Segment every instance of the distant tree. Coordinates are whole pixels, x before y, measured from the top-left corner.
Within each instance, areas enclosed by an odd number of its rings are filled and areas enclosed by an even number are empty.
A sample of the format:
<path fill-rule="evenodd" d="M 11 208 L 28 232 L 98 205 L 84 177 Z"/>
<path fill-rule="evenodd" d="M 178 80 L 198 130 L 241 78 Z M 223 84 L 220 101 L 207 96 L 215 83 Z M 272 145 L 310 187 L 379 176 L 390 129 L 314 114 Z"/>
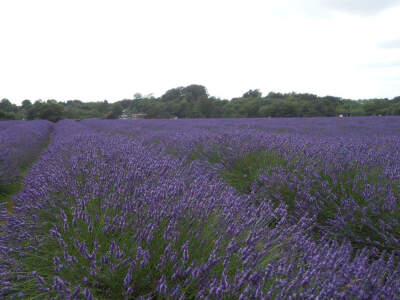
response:
<path fill-rule="evenodd" d="M 9 100 L 4 98 L 4 99 L 1 100 L 0 105 L 0 109 L 7 113 L 14 113 L 18 112 L 18 107 L 14 104 L 12 104 Z"/>
<path fill-rule="evenodd" d="M 16 114 L 13 112 L 6 112 L 0 109 L 0 120 L 15 120 L 16 118 Z"/>
<path fill-rule="evenodd" d="M 394 115 L 400 115 L 400 101 L 396 102 L 392 105 L 391 110 L 391 114 Z"/>
<path fill-rule="evenodd" d="M 302 93 L 300 94 L 292 92 L 292 93 L 287 94 L 286 98 L 299 100 L 303 100 L 314 101 L 318 100 L 318 96 L 313 94 L 306 93 Z"/>
<path fill-rule="evenodd" d="M 390 114 L 390 107 L 391 103 L 389 100 L 385 99 L 372 99 L 374 100 L 369 100 L 364 102 L 363 106 L 365 111 L 367 115 L 386 115 Z"/>
<path fill-rule="evenodd" d="M 108 114 L 107 118 L 110 119 L 117 119 L 121 116 L 123 112 L 123 108 L 121 104 L 120 103 L 116 103 L 112 105 L 112 111 Z"/>
<path fill-rule="evenodd" d="M 273 110 L 272 105 L 264 105 L 260 107 L 258 111 L 258 115 L 261 117 L 269 117 L 273 115 Z"/>
<path fill-rule="evenodd" d="M 56 122 L 62 119 L 63 119 L 64 107 L 60 104 L 53 102 L 48 102 L 42 104 L 39 111 L 38 116 L 41 119 L 50 120 L 48 121 Z"/>
<path fill-rule="evenodd" d="M 39 118 L 39 114 L 41 107 L 43 104 L 44 103 L 40 100 L 38 100 L 27 110 L 26 117 L 29 121 L 30 120 L 38 119 Z"/>
<path fill-rule="evenodd" d="M 179 87 L 172 89 L 168 90 L 165 94 L 161 96 L 160 100 L 166 102 L 170 101 L 179 100 L 179 101 L 184 99 L 188 101 L 189 102 L 194 102 L 199 100 L 202 99 L 208 98 L 208 94 L 207 90 L 204 86 L 200 85 L 193 84 L 185 87 Z"/>
<path fill-rule="evenodd" d="M 232 109 L 232 107 L 227 104 L 222 107 L 222 117 L 226 118 L 231 117 L 233 117 L 234 112 L 235 113 L 234 109 Z"/>
<path fill-rule="evenodd" d="M 242 98 L 260 98 L 262 97 L 262 93 L 258 90 L 260 89 L 253 89 L 255 90 L 250 90 L 243 94 Z"/>
<path fill-rule="evenodd" d="M 284 94 L 280 93 L 270 92 L 267 96 L 268 98 L 281 99 L 285 98 L 286 96 Z"/>
<path fill-rule="evenodd" d="M 21 106 L 22 109 L 26 110 L 30 108 L 31 106 L 32 108 L 32 102 L 29 100 L 23 100 Z"/>
<path fill-rule="evenodd" d="M 66 103 L 66 105 L 76 106 L 80 106 L 84 103 L 80 100 L 68 100 Z"/>
<path fill-rule="evenodd" d="M 172 115 L 168 113 L 166 104 L 161 102 L 154 102 L 152 105 L 148 106 L 148 107 L 145 113 L 146 113 L 146 118 L 170 118 L 173 116 Z"/>
<path fill-rule="evenodd" d="M 123 109 L 127 109 L 131 104 L 132 102 L 133 101 L 129 99 L 126 99 L 116 102 L 121 105 Z"/>
<path fill-rule="evenodd" d="M 333 103 L 334 103 L 338 104 L 342 102 L 342 98 L 338 97 L 330 96 L 325 96 L 324 99 L 325 99 Z"/>
<path fill-rule="evenodd" d="M 175 100 L 179 100 L 183 99 L 184 95 L 183 90 L 185 88 L 181 87 L 177 87 L 179 88 L 174 88 L 167 91 L 161 96 L 160 100 L 165 102 Z"/>
<path fill-rule="evenodd" d="M 168 118 L 176 116 L 180 118 L 227 117 L 261 117 L 265 116 L 282 117 L 300 117 L 333 116 L 341 114 L 348 116 L 377 115 L 400 115 L 400 96 L 396 97 L 391 100 L 385 98 L 355 101 L 332 96 L 320 97 L 316 95 L 307 93 L 277 93 L 271 92 L 264 98 L 258 89 L 248 91 L 240 97 L 229 100 L 222 100 L 209 96 L 206 88 L 201 85 L 194 84 L 184 87 L 179 87 L 169 90 L 159 98 L 154 98 L 153 94 L 145 95 L 136 93 L 133 99 L 125 99 L 110 105 L 106 100 L 102 102 L 92 102 L 86 103 L 79 100 L 72 100 L 61 102 L 51 99 L 44 102 L 39 100 L 32 104 L 31 100 L 24 100 L 20 106 L 13 104 L 7 99 L 0 100 L 1 119 L 46 119 L 54 121 L 64 118 L 76 119 L 95 118 L 119 118 L 123 112 L 130 113 L 145 113 L 147 118 Z"/>
<path fill-rule="evenodd" d="M 398 96 L 394 98 L 391 100 L 394 102 L 400 102 L 400 96 Z"/>
<path fill-rule="evenodd" d="M 189 116 L 192 109 L 193 104 L 184 99 L 178 102 L 177 101 L 177 106 L 176 110 L 173 114 L 178 117 L 180 118 L 184 118 Z"/>
<path fill-rule="evenodd" d="M 102 102 L 97 103 L 96 108 L 97 106 L 97 110 L 102 114 L 105 115 L 109 110 L 110 106 L 107 101 L 108 100 L 105 100 Z"/>
<path fill-rule="evenodd" d="M 199 100 L 194 104 L 195 106 L 195 110 L 196 110 L 198 115 L 202 117 L 209 118 L 213 116 L 213 112 L 215 111 L 214 103 L 210 99 L 206 98 L 204 98 Z"/>
<path fill-rule="evenodd" d="M 0 120 L 5 120 L 7 115 L 6 114 L 3 110 L 0 109 Z"/>
<path fill-rule="evenodd" d="M 193 84 L 186 87 L 182 89 L 183 96 L 186 100 L 190 102 L 195 101 L 199 101 L 199 100 L 208 98 L 208 94 L 207 90 L 204 86 L 200 85 Z"/>

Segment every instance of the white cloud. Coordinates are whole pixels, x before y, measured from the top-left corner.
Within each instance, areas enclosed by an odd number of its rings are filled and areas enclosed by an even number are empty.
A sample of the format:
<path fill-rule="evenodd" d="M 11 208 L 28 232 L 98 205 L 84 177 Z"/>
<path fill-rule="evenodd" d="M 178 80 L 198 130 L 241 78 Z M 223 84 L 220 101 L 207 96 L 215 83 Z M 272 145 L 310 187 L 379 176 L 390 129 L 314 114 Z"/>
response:
<path fill-rule="evenodd" d="M 393 49 L 400 49 L 400 38 L 395 39 L 389 40 L 380 43 L 380 45 L 382 48 Z"/>
<path fill-rule="evenodd" d="M 191 0 L 105 1 L 101 0 L 71 1 L 35 0 L 0 1 L 0 98 L 6 97 L 15 102 L 28 98 L 33 100 L 54 98 L 59 100 L 78 99 L 86 101 L 105 100 L 113 101 L 132 97 L 135 92 L 161 94 L 170 88 L 195 83 L 204 84 L 212 95 L 228 98 L 240 95 L 249 88 L 260 88 L 265 94 L 272 90 L 285 92 L 296 91 L 356 98 L 392 97 L 400 93 L 395 87 L 385 89 L 385 72 L 372 72 L 364 65 L 376 63 L 400 61 L 400 56 L 396 49 L 383 49 L 379 46 L 384 41 L 397 39 L 398 35 L 400 8 L 394 7 L 374 16 L 359 16 L 330 12 L 331 5 L 317 0 L 288 0 L 276 2 L 257 0 L 242 1 L 234 0 L 209 0 L 197 1 Z M 320 17 L 324 12 L 329 11 L 329 17 Z"/>
<path fill-rule="evenodd" d="M 365 65 L 368 67 L 375 68 L 395 68 L 400 67 L 400 61 L 388 61 L 386 62 L 378 62 Z"/>
<path fill-rule="evenodd" d="M 322 0 L 323 3 L 335 9 L 353 14 L 370 15 L 376 14 L 388 8 L 400 5 L 398 0 Z"/>

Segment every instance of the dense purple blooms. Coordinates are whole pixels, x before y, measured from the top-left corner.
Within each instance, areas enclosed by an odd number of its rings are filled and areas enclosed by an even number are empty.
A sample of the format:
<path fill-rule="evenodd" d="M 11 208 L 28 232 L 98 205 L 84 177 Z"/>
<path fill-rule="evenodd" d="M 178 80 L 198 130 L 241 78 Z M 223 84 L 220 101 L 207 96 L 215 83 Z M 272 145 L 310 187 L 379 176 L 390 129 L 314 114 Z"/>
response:
<path fill-rule="evenodd" d="M 1 131 L 15 125 L 22 123 L 24 123 L 24 121 L 20 121 L 12 120 L 8 121 L 0 120 L 0 131 Z"/>
<path fill-rule="evenodd" d="M 14 199 L 13 214 L 3 210 L 0 214 L 0 296 L 12 297 L 24 292 L 27 297 L 41 295 L 64 299 L 146 299 L 159 298 L 183 299 L 192 297 L 214 299 L 232 298 L 243 299 L 400 299 L 399 234 L 400 218 L 399 203 L 400 157 L 400 118 L 367 118 L 341 119 L 315 118 L 309 119 L 166 120 L 117 121 L 89 120 L 78 122 L 67 120 L 56 123 L 51 143 L 25 176 L 25 187 Z M 255 152 L 257 170 L 239 175 L 253 176 L 243 191 L 235 189 L 236 172 L 242 161 L 248 162 Z"/>
<path fill-rule="evenodd" d="M 28 122 L 14 121 L 2 121 L 0 124 L 0 184 L 8 184 L 13 182 L 20 173 L 20 169 L 25 166 L 37 155 L 41 148 L 48 139 L 52 127 L 52 123 L 47 121 L 32 121 Z"/>

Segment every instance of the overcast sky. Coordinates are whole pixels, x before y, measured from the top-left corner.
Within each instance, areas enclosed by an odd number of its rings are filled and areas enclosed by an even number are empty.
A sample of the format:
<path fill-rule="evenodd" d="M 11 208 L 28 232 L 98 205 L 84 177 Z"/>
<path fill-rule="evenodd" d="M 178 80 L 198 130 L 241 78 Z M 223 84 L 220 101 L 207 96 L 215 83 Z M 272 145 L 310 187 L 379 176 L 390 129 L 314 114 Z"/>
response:
<path fill-rule="evenodd" d="M 7 98 L 16 104 L 25 99 L 56 99 L 62 101 L 76 98 L 85 101 L 119 100 L 133 97 L 134 93 L 161 95 L 168 89 L 193 83 L 205 85 L 211 95 L 223 98 L 239 96 L 248 90 L 258 88 L 265 94 L 271 91 L 282 92 L 306 92 L 355 99 L 381 97 L 393 98 L 400 95 L 400 0 L 241 0 L 139 0 L 94 0 L 0 0 L 0 98 Z"/>

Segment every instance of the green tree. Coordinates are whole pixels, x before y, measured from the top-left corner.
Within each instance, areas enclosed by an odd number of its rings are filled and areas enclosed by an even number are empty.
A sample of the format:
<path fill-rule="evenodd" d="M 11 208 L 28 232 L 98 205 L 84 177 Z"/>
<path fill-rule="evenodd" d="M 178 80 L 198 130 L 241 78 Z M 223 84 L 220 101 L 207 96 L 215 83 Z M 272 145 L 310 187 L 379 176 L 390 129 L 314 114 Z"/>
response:
<path fill-rule="evenodd" d="M 32 102 L 29 100 L 23 100 L 21 106 L 22 109 L 27 110 L 32 107 Z"/>
<path fill-rule="evenodd" d="M 1 100 L 0 105 L 0 109 L 7 113 L 14 113 L 18 112 L 18 107 L 14 104 L 12 104 L 9 100 L 4 98 L 4 99 Z"/>
<path fill-rule="evenodd" d="M 184 95 L 183 90 L 185 88 L 181 87 L 177 87 L 179 88 L 174 88 L 167 91 L 161 96 L 160 100 L 163 101 L 168 101 L 179 100 L 183 99 Z"/>
<path fill-rule="evenodd" d="M 385 99 L 372 99 L 374 100 L 369 100 L 364 103 L 364 109 L 367 115 L 388 115 L 390 111 L 390 107 L 389 109 L 390 104 L 391 104 L 389 100 Z"/>
<path fill-rule="evenodd" d="M 52 102 L 47 102 L 49 103 L 44 103 L 42 104 L 38 113 L 38 117 L 41 119 L 50 120 L 48 121 L 56 122 L 62 119 L 63 119 L 64 107 L 60 104 Z"/>
<path fill-rule="evenodd" d="M 208 98 L 208 94 L 207 90 L 204 86 L 200 85 L 193 84 L 185 87 L 179 87 L 168 90 L 165 94 L 161 96 L 160 100 L 164 102 L 172 101 L 177 100 L 182 100 L 184 99 L 190 102 L 194 102 L 199 100 L 202 99 Z"/>
<path fill-rule="evenodd" d="M 208 98 L 208 94 L 207 90 L 204 86 L 200 85 L 193 84 L 186 87 L 182 89 L 183 96 L 186 100 L 190 102 L 194 102 L 198 101 L 202 99 L 206 99 Z"/>
<path fill-rule="evenodd" d="M 97 105 L 97 109 L 101 114 L 105 115 L 108 111 L 110 107 L 110 106 L 107 101 L 107 100 L 102 101 L 104 102 L 99 102 Z"/>
<path fill-rule="evenodd" d="M 394 102 L 400 102 L 400 96 L 398 96 L 394 98 L 391 100 Z"/>
<path fill-rule="evenodd" d="M 0 120 L 15 120 L 16 118 L 16 116 L 14 112 L 6 112 L 0 109 Z"/>
<path fill-rule="evenodd" d="M 39 113 L 41 108 L 43 104 L 44 103 L 40 100 L 38 100 L 27 110 L 26 117 L 29 121 L 30 120 L 38 119 L 39 117 Z"/>
<path fill-rule="evenodd" d="M 107 118 L 110 119 L 117 119 L 121 116 L 123 112 L 123 108 L 121 104 L 117 103 L 116 103 L 112 105 L 112 109 L 110 113 L 108 114 Z"/>
<path fill-rule="evenodd" d="M 243 98 L 261 98 L 262 96 L 262 94 L 259 89 L 257 89 L 251 90 L 250 88 L 250 90 L 244 93 L 242 97 Z"/>

